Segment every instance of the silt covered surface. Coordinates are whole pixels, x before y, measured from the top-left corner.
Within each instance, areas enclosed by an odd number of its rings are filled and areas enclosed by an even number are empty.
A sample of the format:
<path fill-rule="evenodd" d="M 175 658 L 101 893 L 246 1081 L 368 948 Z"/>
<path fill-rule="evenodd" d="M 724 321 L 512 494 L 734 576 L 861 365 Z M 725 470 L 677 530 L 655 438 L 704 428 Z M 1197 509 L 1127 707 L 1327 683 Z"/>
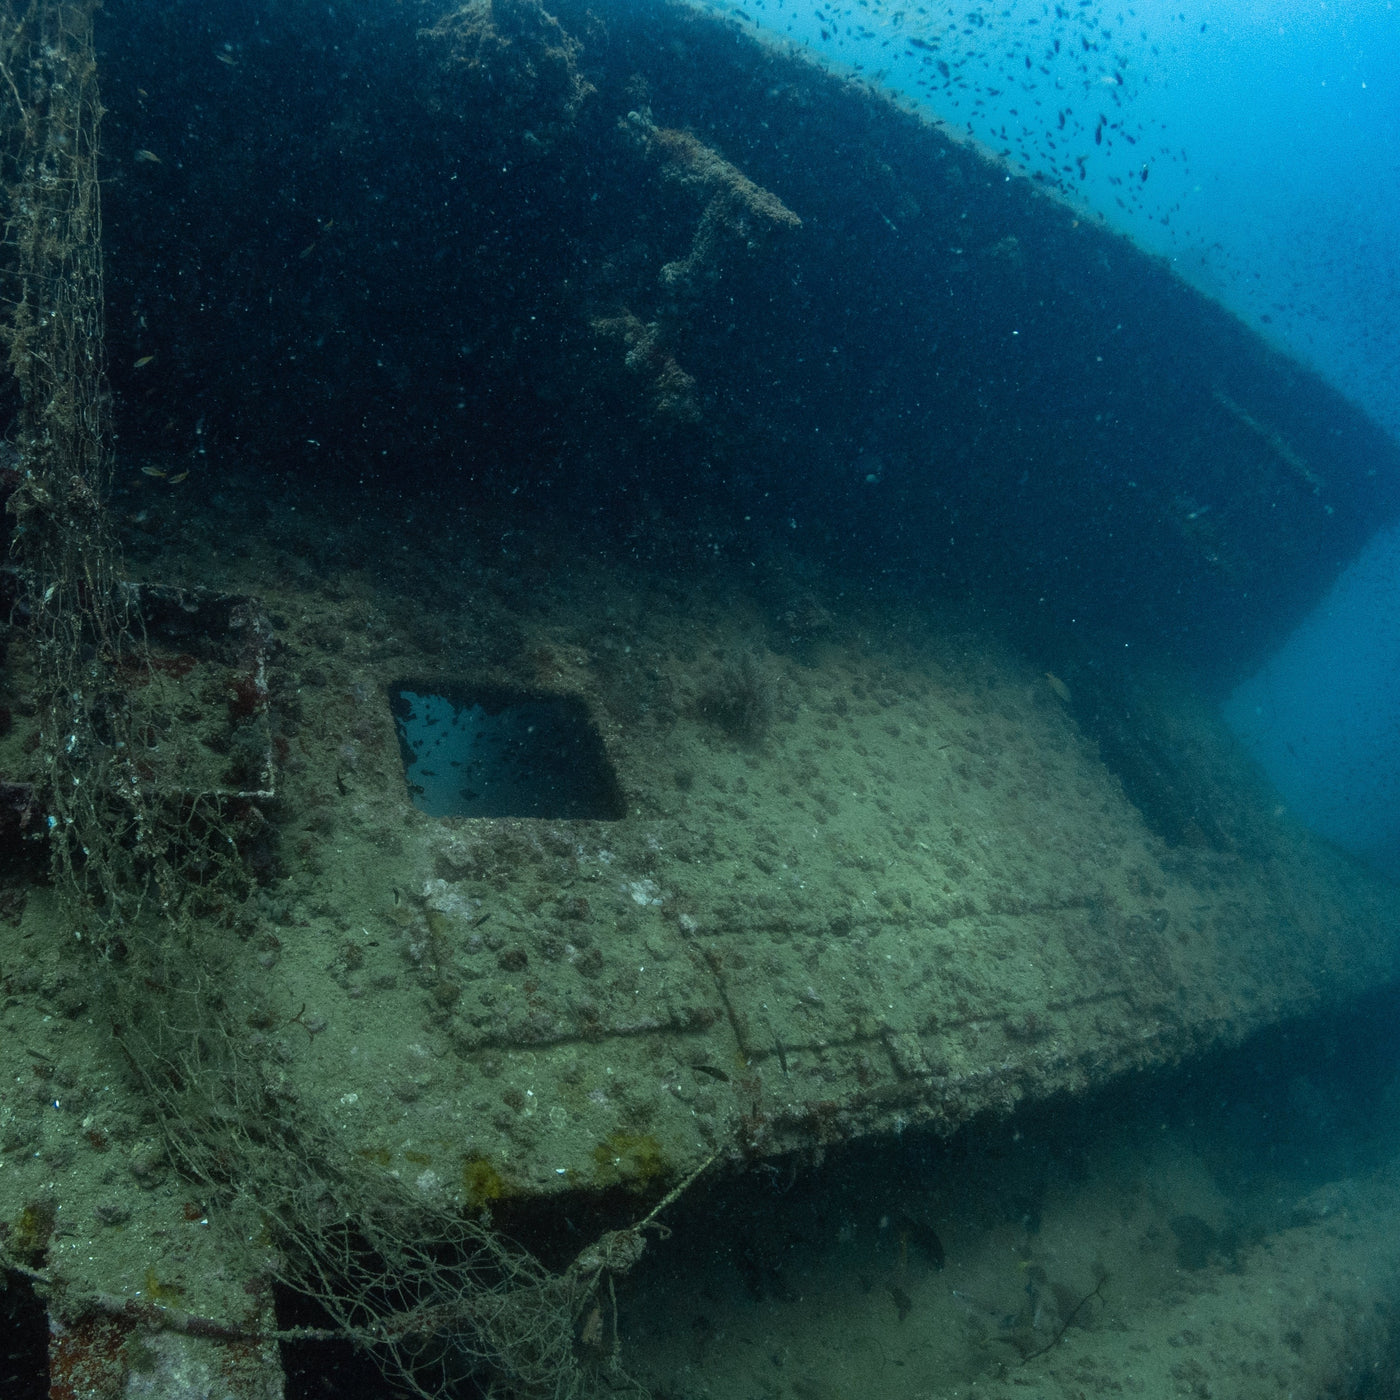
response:
<path fill-rule="evenodd" d="M 1136 713 L 1179 802 L 1188 794 L 1201 820 L 1169 840 L 1133 802 L 1075 718 L 1075 691 L 1023 660 L 979 622 L 830 606 L 802 637 L 719 570 L 682 593 L 653 571 L 551 564 L 548 553 L 500 564 L 454 531 L 417 531 L 415 549 L 371 573 L 330 561 L 383 547 L 415 522 L 383 514 L 370 523 L 320 511 L 309 497 L 269 499 L 231 488 L 191 511 L 161 482 L 133 475 L 120 490 L 135 565 L 232 589 L 258 578 L 278 634 L 268 682 L 280 781 L 259 889 L 209 926 L 207 951 L 251 1047 L 274 1063 L 281 1097 L 331 1124 L 347 1158 L 394 1174 L 426 1199 L 467 1208 L 553 1195 L 652 1197 L 712 1157 L 729 1168 L 929 1123 L 945 1133 L 970 1118 L 1204 1051 L 1394 977 L 1393 889 L 1305 835 L 1273 805 L 1211 718 L 1163 682 L 1140 681 Z M 131 1088 L 91 981 L 63 943 L 44 888 L 13 884 L 6 928 L 6 1217 L 15 1235 L 35 1201 L 60 1206 L 47 1260 L 73 1298 L 156 1295 L 202 1314 L 248 1313 L 239 1268 L 257 1273 L 256 1241 L 214 1243 L 244 1263 L 210 1268 L 211 1226 Z M 464 677 L 511 692 L 569 696 L 586 706 L 628 805 L 616 821 L 432 818 L 413 807 L 389 703 L 393 686 Z"/>

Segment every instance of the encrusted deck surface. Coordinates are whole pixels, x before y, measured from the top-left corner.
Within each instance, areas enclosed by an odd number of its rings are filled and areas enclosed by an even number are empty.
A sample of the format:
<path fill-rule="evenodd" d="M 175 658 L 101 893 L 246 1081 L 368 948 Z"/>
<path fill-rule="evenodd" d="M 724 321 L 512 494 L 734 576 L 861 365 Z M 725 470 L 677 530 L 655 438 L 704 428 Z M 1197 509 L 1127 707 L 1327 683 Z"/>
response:
<path fill-rule="evenodd" d="M 1154 832 L 1081 726 L 1085 697 L 984 634 L 959 624 L 844 613 L 815 600 L 777 611 L 711 582 L 688 592 L 618 571 L 538 573 L 527 590 L 478 559 L 435 592 L 433 555 L 395 579 L 326 566 L 317 576 L 273 546 L 213 565 L 222 586 L 261 593 L 278 634 L 268 673 L 279 798 L 267 808 L 279 834 L 250 902 L 223 920 L 234 1016 L 276 1061 L 283 1091 L 338 1126 L 347 1155 L 397 1173 L 426 1195 L 460 1203 L 627 1186 L 654 1193 L 712 1156 L 736 1162 L 932 1121 L 941 1126 L 1193 1052 L 1393 976 L 1398 962 L 1393 892 L 1299 832 L 1260 790 L 1203 709 L 1143 681 L 1134 719 L 1170 803 L 1173 843 Z M 27 1229 L 74 1296 L 158 1297 L 208 1316 L 240 1315 L 261 1305 L 218 1260 L 200 1202 L 165 1159 L 153 1121 L 127 1085 L 100 1007 L 89 1002 L 81 960 L 57 933 L 47 890 L 15 879 L 0 940 L 3 985 L 0 1210 L 13 1242 Z M 586 702 L 626 795 L 627 816 L 612 822 L 431 819 L 410 803 L 388 699 L 406 678 L 576 696 Z M 186 528 L 195 551 L 221 532 L 218 513 Z"/>

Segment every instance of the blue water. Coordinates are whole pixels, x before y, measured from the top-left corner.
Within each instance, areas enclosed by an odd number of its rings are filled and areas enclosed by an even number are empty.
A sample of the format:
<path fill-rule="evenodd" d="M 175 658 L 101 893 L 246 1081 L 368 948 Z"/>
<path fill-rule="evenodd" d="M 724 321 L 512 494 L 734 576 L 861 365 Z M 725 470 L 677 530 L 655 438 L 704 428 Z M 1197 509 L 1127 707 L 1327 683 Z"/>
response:
<path fill-rule="evenodd" d="M 1236 689 L 1225 706 L 1226 719 L 1270 774 L 1283 800 L 1320 833 L 1400 877 L 1400 584 L 1400 528 L 1380 533 L 1302 626 L 1257 674 Z"/>

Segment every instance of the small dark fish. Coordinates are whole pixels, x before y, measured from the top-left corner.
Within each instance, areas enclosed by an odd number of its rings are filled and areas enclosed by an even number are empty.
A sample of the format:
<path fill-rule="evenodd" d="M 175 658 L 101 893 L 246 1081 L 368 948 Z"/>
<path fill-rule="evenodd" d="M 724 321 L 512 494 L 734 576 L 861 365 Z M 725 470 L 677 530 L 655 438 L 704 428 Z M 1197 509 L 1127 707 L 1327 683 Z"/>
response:
<path fill-rule="evenodd" d="M 886 1288 L 893 1300 L 896 1307 L 899 1321 L 903 1323 L 913 1306 L 912 1301 L 908 1294 L 896 1283 L 888 1282 Z"/>
<path fill-rule="evenodd" d="M 946 1257 L 943 1244 L 935 1229 L 925 1220 L 910 1212 L 900 1212 L 898 1223 L 907 1242 L 920 1252 L 935 1271 L 944 1267 Z"/>

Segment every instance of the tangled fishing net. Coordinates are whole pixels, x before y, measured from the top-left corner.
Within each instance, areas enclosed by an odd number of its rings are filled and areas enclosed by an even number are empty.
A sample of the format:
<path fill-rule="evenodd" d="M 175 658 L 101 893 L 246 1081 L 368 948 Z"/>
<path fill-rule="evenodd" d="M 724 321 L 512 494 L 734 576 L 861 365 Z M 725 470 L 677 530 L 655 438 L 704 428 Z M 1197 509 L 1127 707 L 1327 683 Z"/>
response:
<path fill-rule="evenodd" d="M 488 1216 L 423 1203 L 392 1177 L 357 1159 L 232 1015 L 233 919 L 250 886 L 239 846 L 261 821 L 260 792 L 190 791 L 179 782 L 180 749 L 161 710 L 164 678 L 152 661 L 141 592 L 125 581 L 103 501 L 110 479 L 110 407 L 104 372 L 102 235 L 98 167 L 101 115 L 93 27 L 95 0 L 0 0 L 1 336 L 9 358 L 10 466 L 4 467 L 12 527 L 10 628 L 24 636 L 39 704 L 40 760 L 34 811 L 46 830 L 52 883 L 77 956 L 110 1010 L 118 1044 L 185 1175 L 257 1239 L 276 1276 L 319 1302 L 334 1323 L 328 1332 L 368 1347 L 418 1395 L 438 1395 L 468 1376 L 491 1393 L 548 1398 L 580 1395 L 605 1376 L 611 1393 L 628 1387 L 618 1365 L 612 1280 L 636 1262 L 655 1217 L 605 1236 L 562 1271 L 552 1271 L 494 1229 Z M 254 671 L 243 721 L 255 722 L 266 703 L 265 680 Z"/>

